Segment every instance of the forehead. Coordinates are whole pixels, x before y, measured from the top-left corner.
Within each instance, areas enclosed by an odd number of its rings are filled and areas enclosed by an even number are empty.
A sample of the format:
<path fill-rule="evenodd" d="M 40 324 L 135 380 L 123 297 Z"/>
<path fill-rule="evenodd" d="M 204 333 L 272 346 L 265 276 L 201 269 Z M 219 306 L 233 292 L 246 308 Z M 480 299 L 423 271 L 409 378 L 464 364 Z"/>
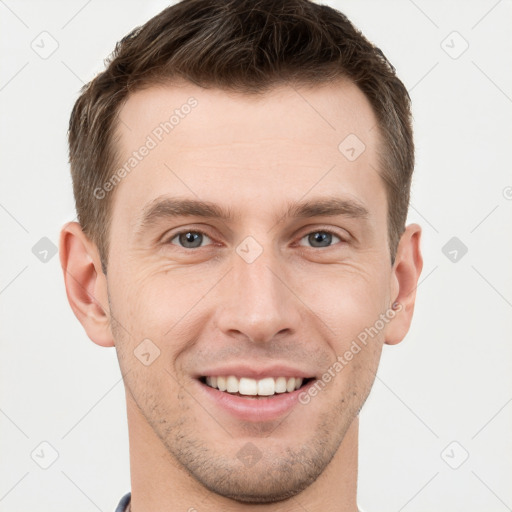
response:
<path fill-rule="evenodd" d="M 118 130 L 119 157 L 118 166 L 126 171 L 115 189 L 113 217 L 124 217 L 133 228 L 147 204 L 156 198 L 166 194 L 226 204 L 233 211 L 263 210 L 276 212 L 281 204 L 288 204 L 309 194 L 351 196 L 372 210 L 386 199 L 383 184 L 378 174 L 379 139 L 376 119 L 367 98 L 353 83 L 343 81 L 327 85 L 311 87 L 285 85 L 277 87 L 262 95 L 250 95 L 217 89 L 204 89 L 188 83 L 151 87 L 132 94 L 120 111 Z"/>
<path fill-rule="evenodd" d="M 121 109 L 119 129 L 122 147 L 129 150 L 138 144 L 142 134 L 174 141 L 176 150 L 191 141 L 195 144 L 210 144 L 248 140 L 250 136 L 265 137 L 283 137 L 284 131 L 299 142 L 317 142 L 320 137 L 336 149 L 340 138 L 350 129 L 364 142 L 371 143 L 376 133 L 372 133 L 377 123 L 370 104 L 361 90 L 348 80 L 339 80 L 333 83 L 312 86 L 280 85 L 259 94 L 249 94 L 212 88 L 206 89 L 181 81 L 168 86 L 162 85 L 150 87 L 131 94 Z"/>

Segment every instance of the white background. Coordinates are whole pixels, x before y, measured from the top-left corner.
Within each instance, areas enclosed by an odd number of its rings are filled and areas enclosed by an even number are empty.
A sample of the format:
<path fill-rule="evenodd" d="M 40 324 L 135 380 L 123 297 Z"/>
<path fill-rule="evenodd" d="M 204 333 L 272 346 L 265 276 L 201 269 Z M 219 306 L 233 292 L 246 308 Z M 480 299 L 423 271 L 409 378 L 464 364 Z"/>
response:
<path fill-rule="evenodd" d="M 512 5 L 510 1 L 328 1 L 343 12 L 387 55 L 410 91 L 413 102 L 417 155 L 410 220 L 422 224 L 425 265 L 419 288 L 415 318 L 409 335 L 401 345 L 385 348 L 377 380 L 361 416 L 359 503 L 362 512 L 464 511 L 512 511 L 512 339 L 512 188 L 511 156 L 512 98 L 511 33 Z M 103 59 L 112 51 L 116 41 L 165 7 L 166 2 L 89 1 L 45 2 L 4 0 L 0 2 L 0 29 L 2 64 L 0 71 L 1 168 L 0 209 L 1 230 L 0 487 L 0 511 L 113 511 L 120 497 L 130 489 L 127 432 L 123 387 L 114 350 L 98 347 L 89 340 L 68 305 L 57 254 L 43 264 L 31 250 L 43 236 L 57 245 L 60 227 L 75 216 L 67 156 L 66 133 L 69 116 L 80 87 L 103 68 Z M 453 263 L 441 250 L 454 235 L 469 249 Z M 47 51 L 56 40 L 57 50 L 45 60 L 32 49 L 44 37 Z M 51 462 L 51 449 L 43 441 L 49 442 L 59 457 L 47 470 L 37 465 Z"/>

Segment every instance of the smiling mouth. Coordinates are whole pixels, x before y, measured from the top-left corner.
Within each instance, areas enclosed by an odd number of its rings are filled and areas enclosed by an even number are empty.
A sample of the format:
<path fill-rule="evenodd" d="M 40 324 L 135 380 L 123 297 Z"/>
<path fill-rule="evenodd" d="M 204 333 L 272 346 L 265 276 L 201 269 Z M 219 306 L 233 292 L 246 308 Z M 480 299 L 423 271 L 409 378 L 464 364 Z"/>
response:
<path fill-rule="evenodd" d="M 307 385 L 314 378 L 290 377 L 267 377 L 260 379 L 256 379 L 244 377 L 238 377 L 231 375 L 229 376 L 204 376 L 199 379 L 202 383 L 214 389 L 233 395 L 248 398 L 268 397 L 293 392 Z"/>

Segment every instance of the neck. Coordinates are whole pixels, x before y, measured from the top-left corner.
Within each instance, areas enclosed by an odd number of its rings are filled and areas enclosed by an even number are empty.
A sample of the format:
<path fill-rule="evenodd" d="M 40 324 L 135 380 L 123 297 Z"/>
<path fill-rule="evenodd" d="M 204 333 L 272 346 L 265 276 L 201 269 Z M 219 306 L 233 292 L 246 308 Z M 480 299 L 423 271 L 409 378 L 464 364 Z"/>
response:
<path fill-rule="evenodd" d="M 357 512 L 356 498 L 357 485 L 358 417 L 351 425 L 334 457 L 319 478 L 307 488 L 292 498 L 272 504 L 245 504 L 218 495 L 205 488 L 178 463 L 168 451 L 149 425 L 132 399 L 127 398 L 127 405 L 130 451 L 131 487 L 132 494 L 130 512 L 175 512 L 207 510 L 213 512 L 297 512 L 306 510 L 310 512 Z"/>

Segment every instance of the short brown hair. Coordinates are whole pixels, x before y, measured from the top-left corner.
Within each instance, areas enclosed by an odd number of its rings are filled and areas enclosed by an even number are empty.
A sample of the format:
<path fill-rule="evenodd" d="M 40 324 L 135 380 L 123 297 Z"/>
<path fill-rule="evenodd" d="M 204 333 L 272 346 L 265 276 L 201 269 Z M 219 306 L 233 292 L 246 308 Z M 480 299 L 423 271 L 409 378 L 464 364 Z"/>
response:
<path fill-rule="evenodd" d="M 84 86 L 71 114 L 69 129 L 69 153 L 77 215 L 83 231 L 97 245 L 105 273 L 108 259 L 108 238 L 113 192 L 98 200 L 94 193 L 112 175 L 117 160 L 115 135 L 118 124 L 118 113 L 130 94 L 144 87 L 175 78 L 186 80 L 202 87 L 213 87 L 250 94 L 264 93 L 274 86 L 289 83 L 312 85 L 326 83 L 342 78 L 348 78 L 358 86 L 369 100 L 376 116 L 382 144 L 379 174 L 385 182 L 388 206 L 388 236 L 392 263 L 406 221 L 414 159 L 414 151 L 409 94 L 382 52 L 362 35 L 343 14 L 332 8 L 305 0 L 184 0 L 167 8 L 118 42 L 105 70 Z"/>

